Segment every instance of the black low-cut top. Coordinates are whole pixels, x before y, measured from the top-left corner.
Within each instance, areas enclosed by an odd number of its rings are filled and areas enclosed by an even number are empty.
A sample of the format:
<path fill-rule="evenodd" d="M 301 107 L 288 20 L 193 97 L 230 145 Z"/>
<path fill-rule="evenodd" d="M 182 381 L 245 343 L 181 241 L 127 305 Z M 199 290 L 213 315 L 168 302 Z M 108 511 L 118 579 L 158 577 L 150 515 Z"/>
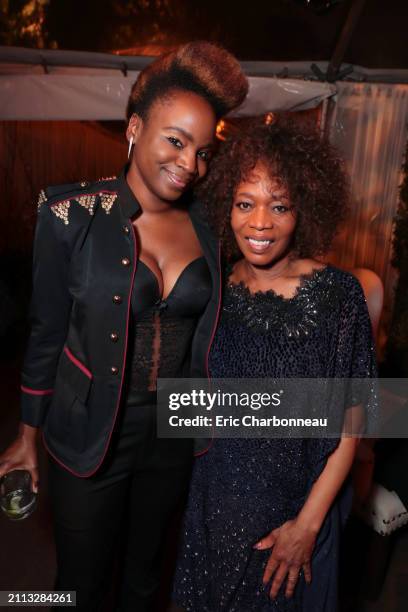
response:
<path fill-rule="evenodd" d="M 181 376 L 184 364 L 189 355 L 191 342 L 198 319 L 205 309 L 211 295 L 212 288 L 210 272 L 205 259 L 202 255 L 190 262 L 183 270 L 166 299 L 162 299 L 157 278 L 147 265 L 140 260 L 138 261 L 131 303 L 133 316 L 130 331 L 128 382 L 129 397 L 134 393 L 155 390 L 157 378 L 171 378 Z"/>

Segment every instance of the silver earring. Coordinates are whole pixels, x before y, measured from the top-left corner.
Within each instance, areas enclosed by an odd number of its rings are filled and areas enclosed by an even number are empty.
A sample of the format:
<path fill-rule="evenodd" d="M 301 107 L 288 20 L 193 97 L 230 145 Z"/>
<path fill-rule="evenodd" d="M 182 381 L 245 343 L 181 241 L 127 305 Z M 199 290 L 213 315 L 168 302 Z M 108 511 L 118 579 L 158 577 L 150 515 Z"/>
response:
<path fill-rule="evenodd" d="M 130 138 L 129 142 L 128 153 L 128 160 L 130 157 L 130 155 L 133 144 L 133 134 Z"/>

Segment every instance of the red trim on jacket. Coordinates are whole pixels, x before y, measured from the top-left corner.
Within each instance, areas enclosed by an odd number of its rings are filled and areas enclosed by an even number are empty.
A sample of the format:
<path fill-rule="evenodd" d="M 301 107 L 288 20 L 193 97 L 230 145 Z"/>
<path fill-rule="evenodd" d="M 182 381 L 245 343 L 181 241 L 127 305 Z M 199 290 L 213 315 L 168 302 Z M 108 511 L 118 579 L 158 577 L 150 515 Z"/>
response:
<path fill-rule="evenodd" d="M 76 366 L 91 380 L 92 380 L 93 376 L 89 369 L 73 355 L 69 348 L 65 346 L 64 348 L 64 352 L 65 352 L 67 356 L 72 362 Z"/>
<path fill-rule="evenodd" d="M 130 220 L 131 227 L 133 234 L 133 257 L 134 261 L 128 299 L 127 310 L 126 331 L 125 336 L 121 378 L 117 402 L 110 432 L 107 443 L 100 462 L 97 466 L 91 473 L 92 474 L 100 467 L 109 449 L 111 439 L 114 429 L 121 401 L 123 384 L 125 375 L 129 330 L 129 322 L 131 310 L 131 303 L 136 272 L 138 259 L 137 246 L 137 240 L 135 228 L 132 222 Z"/>
<path fill-rule="evenodd" d="M 85 473 L 80 473 L 68 467 L 51 451 L 46 442 L 43 430 L 42 433 L 42 441 L 47 451 L 59 465 L 75 476 L 82 478 L 90 477 L 98 470 L 106 456 L 110 443 L 120 405 L 124 378 L 126 361 L 128 338 L 129 322 L 131 306 L 131 301 L 135 276 L 137 264 L 137 254 L 135 228 L 132 223 L 133 237 L 134 261 L 129 294 L 128 304 L 125 341 L 124 350 L 124 357 L 122 367 L 122 373 L 118 396 L 117 404 L 116 406 L 111 429 L 108 440 L 101 458 L 96 467 Z M 66 355 L 71 358 L 67 351 L 71 352 L 65 346 Z M 88 371 L 91 376 L 93 375 Z"/>
<path fill-rule="evenodd" d="M 32 395 L 39 396 L 49 395 L 53 393 L 53 389 L 40 390 L 36 389 L 29 388 L 23 385 L 21 385 L 21 391 Z"/>

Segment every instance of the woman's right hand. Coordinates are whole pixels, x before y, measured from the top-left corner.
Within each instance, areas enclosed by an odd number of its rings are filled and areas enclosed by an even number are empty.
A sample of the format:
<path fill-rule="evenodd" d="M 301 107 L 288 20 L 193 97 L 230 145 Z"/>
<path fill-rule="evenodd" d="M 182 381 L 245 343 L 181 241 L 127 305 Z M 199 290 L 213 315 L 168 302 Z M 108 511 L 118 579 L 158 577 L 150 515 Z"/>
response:
<path fill-rule="evenodd" d="M 37 442 L 37 436 L 38 428 L 24 424 L 20 424 L 18 436 L 14 441 L 0 456 L 0 478 L 10 471 L 17 470 L 25 470 L 29 472 L 31 476 L 32 486 L 32 490 L 36 493 L 38 492 L 39 480 Z"/>

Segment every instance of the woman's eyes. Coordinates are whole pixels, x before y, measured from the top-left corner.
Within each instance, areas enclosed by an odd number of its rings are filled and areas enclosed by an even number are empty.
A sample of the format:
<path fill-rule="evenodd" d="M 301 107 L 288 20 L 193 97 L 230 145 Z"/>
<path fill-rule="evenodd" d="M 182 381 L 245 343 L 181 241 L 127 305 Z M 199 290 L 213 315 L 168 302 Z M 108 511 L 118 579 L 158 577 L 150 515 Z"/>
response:
<path fill-rule="evenodd" d="M 235 203 L 235 206 L 241 210 L 249 210 L 251 207 L 252 206 L 250 202 L 243 201 Z"/>
<path fill-rule="evenodd" d="M 287 206 L 283 204 L 275 204 L 271 207 L 271 211 L 275 214 L 280 215 L 285 213 L 289 211 L 290 210 L 289 206 Z M 253 204 L 249 202 L 245 201 L 243 201 L 235 203 L 235 206 L 241 210 L 246 211 L 250 210 L 253 206 Z"/>
<path fill-rule="evenodd" d="M 207 150 L 201 150 L 203 151 L 199 151 L 198 154 L 197 154 L 200 159 L 206 162 L 208 162 L 211 158 L 211 152 Z"/>
<path fill-rule="evenodd" d="M 278 204 L 273 206 L 273 212 L 277 213 L 278 214 L 282 214 L 288 211 L 289 211 L 289 207 L 285 205 L 281 204 Z"/>
<path fill-rule="evenodd" d="M 177 138 L 172 136 L 168 136 L 167 138 L 170 143 L 177 148 L 181 149 L 182 147 L 183 149 L 183 143 Z"/>
<path fill-rule="evenodd" d="M 184 148 L 184 145 L 180 139 L 176 137 L 172 136 L 167 136 L 167 140 L 175 147 L 180 150 Z M 202 160 L 206 162 L 210 160 L 211 156 L 211 152 L 207 150 L 202 150 L 198 151 L 197 156 Z"/>

